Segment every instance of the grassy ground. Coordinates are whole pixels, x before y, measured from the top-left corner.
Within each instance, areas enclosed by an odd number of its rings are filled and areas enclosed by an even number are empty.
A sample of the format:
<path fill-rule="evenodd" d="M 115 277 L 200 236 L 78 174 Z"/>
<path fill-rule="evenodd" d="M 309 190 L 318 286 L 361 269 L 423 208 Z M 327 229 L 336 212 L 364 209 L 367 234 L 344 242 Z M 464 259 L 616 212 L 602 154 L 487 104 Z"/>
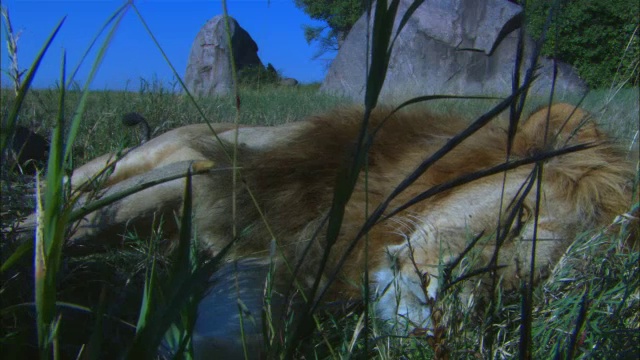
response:
<path fill-rule="evenodd" d="M 139 143 L 135 130 L 125 128 L 121 121 L 122 116 L 126 113 L 135 111 L 141 114 L 148 120 L 154 136 L 183 125 L 205 122 L 187 96 L 176 94 L 173 90 L 156 83 L 143 83 L 140 92 L 95 91 L 90 93 L 87 100 L 87 107 L 80 125 L 80 132 L 75 144 L 79 152 L 76 156 L 80 163 L 106 152 Z M 306 85 L 297 88 L 277 87 L 271 86 L 258 89 L 247 88 L 241 91 L 241 123 L 248 124 L 275 125 L 285 123 L 344 104 L 347 100 L 327 95 L 318 94 L 316 85 Z M 29 92 L 26 98 L 19 122 L 34 129 L 45 136 L 54 123 L 58 105 L 59 92 L 55 90 L 38 90 Z M 199 101 L 205 117 L 212 122 L 233 122 L 235 117 L 235 103 L 229 98 L 213 98 Z M 2 112 L 6 114 L 14 96 L 12 91 L 2 91 Z M 76 91 L 67 94 L 67 113 L 72 112 L 81 94 Z"/>
<path fill-rule="evenodd" d="M 122 115 L 134 111 L 143 115 L 149 122 L 154 136 L 183 125 L 205 122 L 186 96 L 177 94 L 173 90 L 156 83 L 143 82 L 140 92 L 95 91 L 90 93 L 79 136 L 76 142 L 76 160 L 81 164 L 103 153 L 139 143 L 136 131 L 125 127 L 121 122 Z M 242 100 L 240 122 L 244 124 L 263 125 L 276 125 L 290 122 L 343 105 L 350 105 L 352 101 L 317 92 L 318 86 L 313 84 L 295 88 L 267 86 L 260 89 L 245 88 L 240 92 Z M 638 88 L 627 88 L 615 93 L 605 89 L 591 91 L 582 102 L 580 98 L 572 98 L 565 101 L 577 104 L 593 113 L 609 133 L 623 143 L 631 143 L 638 129 L 639 93 Z M 46 136 L 54 123 L 54 115 L 57 111 L 58 90 L 38 90 L 28 93 L 19 122 Z M 456 100 L 431 101 L 422 105 L 432 111 L 454 113 L 469 119 L 484 113 L 497 102 L 485 100 Z M 213 122 L 233 122 L 235 115 L 235 105 L 228 97 L 199 100 L 206 118 Z M 2 91 L 0 112 L 6 114 L 14 96 L 13 91 Z M 70 112 L 80 96 L 80 92 L 69 92 L 66 112 Z M 530 111 L 545 104 L 548 99 L 529 99 L 527 107 Z"/>
<path fill-rule="evenodd" d="M 535 358 L 543 359 L 553 352 L 565 356 L 573 348 L 580 358 L 604 358 L 616 353 L 619 359 L 637 355 L 635 344 L 640 342 L 639 316 L 640 294 L 638 252 L 620 251 L 629 231 L 624 223 L 604 232 L 597 228 L 579 240 L 566 255 L 550 280 L 536 289 L 534 323 Z M 489 356 L 508 359 L 518 353 L 520 307 L 516 294 L 503 294 L 501 309 L 487 324 L 481 312 L 470 312 L 454 297 L 441 300 L 438 305 L 444 315 L 441 322 L 444 333 L 440 338 L 414 337 L 389 337 L 377 327 L 373 328 L 366 351 L 362 336 L 358 337 L 362 308 L 356 307 L 320 315 L 323 320 L 306 351 L 320 358 L 334 358 L 344 356 L 362 356 L 383 359 L 407 358 L 420 359 L 443 358 L 438 349 L 445 349 L 449 358 L 475 358 Z M 98 255 L 64 257 L 57 301 L 84 306 L 84 310 L 71 306 L 62 308 L 63 319 L 61 337 L 63 355 L 71 357 L 78 352 L 96 326 L 94 313 L 100 307 L 111 316 L 100 331 L 109 335 L 102 347 L 102 356 L 115 357 L 121 355 L 121 348 L 130 340 L 139 310 L 152 239 L 138 239 L 134 235 L 124 246 Z M 76 144 L 76 161 L 81 163 L 102 153 L 138 143 L 136 130 L 124 128 L 120 121 L 122 114 L 135 110 L 148 118 L 154 135 L 182 125 L 201 122 L 200 116 L 184 96 L 152 84 L 137 93 L 115 92 L 93 92 L 89 94 L 87 107 Z M 297 88 L 242 89 L 241 123 L 250 124 L 278 124 L 295 121 L 305 116 L 350 103 L 346 100 L 318 93 L 316 85 Z M 33 308 L 28 305 L 33 297 L 31 285 L 31 257 L 24 257 L 19 271 L 3 272 L 1 309 L 14 309 L 3 316 L 0 340 L 9 357 L 20 358 L 25 350 L 34 350 Z M 625 89 L 610 100 L 608 91 L 593 91 L 581 104 L 598 116 L 602 125 L 624 144 L 630 144 L 638 128 L 638 89 Z M 52 125 L 50 114 L 56 109 L 58 92 L 54 89 L 29 92 L 20 116 L 21 123 L 34 127 L 43 135 Z M 15 195 L 29 192 L 28 187 L 3 171 L 3 196 L 15 196 L 3 202 L 2 221 L 4 229 L 16 215 L 29 213 L 35 204 Z M 492 102 L 449 100 L 428 105 L 435 111 L 463 114 L 470 119 L 486 110 Z M 230 99 L 210 99 L 199 102 L 210 121 L 232 121 L 235 111 Z M 2 91 L 2 111 L 4 115 L 13 100 L 12 91 Z M 3 231 L 3 262 L 13 248 L 7 246 L 10 235 Z M 544 104 L 544 99 L 532 99 L 529 108 Z M 68 99 L 71 104 L 80 94 L 71 92 Z M 580 324 L 579 313 L 586 309 L 586 319 Z M 577 344 L 571 341 L 574 333 L 580 336 Z"/>

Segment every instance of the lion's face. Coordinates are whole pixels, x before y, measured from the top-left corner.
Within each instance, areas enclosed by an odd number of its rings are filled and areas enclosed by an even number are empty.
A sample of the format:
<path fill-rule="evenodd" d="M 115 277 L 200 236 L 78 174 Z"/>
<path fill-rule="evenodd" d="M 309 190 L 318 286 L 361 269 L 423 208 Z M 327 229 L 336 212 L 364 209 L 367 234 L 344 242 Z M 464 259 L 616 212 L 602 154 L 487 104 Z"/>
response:
<path fill-rule="evenodd" d="M 404 241 L 385 247 L 383 260 L 372 276 L 377 310 L 381 318 L 401 332 L 431 328 L 431 310 L 444 287 L 466 277 L 462 294 L 465 301 L 486 294 L 495 279 L 505 288 L 519 288 L 522 281 L 527 281 L 532 268 L 535 280 L 545 277 L 580 233 L 611 220 L 616 211 L 624 212 L 624 203 L 630 200 L 632 174 L 624 161 L 612 161 L 615 150 L 607 146 L 605 136 L 591 123 L 583 111 L 563 104 L 552 107 L 549 117 L 543 109 L 528 120 L 518 134 L 512 159 L 517 159 L 572 145 L 590 144 L 591 148 L 483 178 L 458 187 L 441 197 L 415 205 L 415 209 L 401 214 L 395 220 Z M 545 127 L 550 131 L 548 143 L 543 143 Z M 535 266 L 531 268 L 531 260 L 535 258 Z"/>
<path fill-rule="evenodd" d="M 403 222 L 411 224 L 404 243 L 386 247 L 384 260 L 378 270 L 373 273 L 372 278 L 376 293 L 374 299 L 380 318 L 395 326 L 402 333 L 416 329 L 429 329 L 431 325 L 431 310 L 443 285 L 474 271 L 480 271 L 477 275 L 470 278 L 463 294 L 467 301 L 472 293 L 485 292 L 494 276 L 503 276 L 502 282 L 509 287 L 516 287 L 528 271 L 534 237 L 537 243 L 536 273 L 545 273 L 555 264 L 582 225 L 573 204 L 551 200 L 558 199 L 554 189 L 542 186 L 537 221 L 535 213 L 537 199 L 534 188 L 524 197 L 523 193 L 532 179 L 529 175 L 532 169 L 511 173 L 507 179 L 500 175 L 487 178 L 474 185 L 463 188 L 439 202 L 427 212 L 412 215 Z M 491 260 L 495 253 L 498 236 L 503 237 L 495 266 L 506 268 L 495 272 L 491 271 Z M 465 250 L 469 252 L 464 259 L 458 259 Z M 452 267 L 447 274 L 442 273 L 447 267 Z"/>

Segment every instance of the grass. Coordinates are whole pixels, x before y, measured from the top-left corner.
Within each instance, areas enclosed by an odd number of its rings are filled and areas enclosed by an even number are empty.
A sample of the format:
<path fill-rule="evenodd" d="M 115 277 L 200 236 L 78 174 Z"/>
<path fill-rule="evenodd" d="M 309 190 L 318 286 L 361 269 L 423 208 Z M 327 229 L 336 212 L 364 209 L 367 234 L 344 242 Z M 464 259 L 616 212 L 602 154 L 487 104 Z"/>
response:
<path fill-rule="evenodd" d="M 640 90 L 636 87 L 627 87 L 618 90 L 604 89 L 594 89 L 589 91 L 584 98 L 577 96 L 568 96 L 558 101 L 578 105 L 593 114 L 596 119 L 600 121 L 599 125 L 611 136 L 622 143 L 630 143 L 633 139 L 638 128 L 640 109 Z M 499 101 L 497 100 L 448 99 L 431 101 L 426 104 L 417 106 L 425 106 L 431 111 L 442 113 L 453 113 L 469 119 L 476 118 L 485 113 Z M 528 97 L 525 108 L 526 114 L 548 103 L 548 98 L 537 97 Z"/>
<path fill-rule="evenodd" d="M 152 129 L 152 137 L 182 125 L 204 122 L 187 97 L 176 92 L 176 87 L 157 82 L 141 80 L 142 86 L 138 92 L 118 91 L 92 91 L 87 95 L 87 107 L 80 125 L 80 134 L 74 145 L 74 158 L 79 165 L 101 154 L 137 144 L 140 140 L 136 129 L 126 128 L 120 120 L 125 113 L 134 111 L 144 115 Z M 241 123 L 257 125 L 275 125 L 287 123 L 340 106 L 353 104 L 350 100 L 318 92 L 315 84 L 296 88 L 284 87 L 269 87 L 258 90 L 249 88 L 241 90 L 242 104 Z M 624 143 L 631 143 L 637 129 L 639 109 L 638 88 L 625 88 L 618 92 L 611 101 L 608 89 L 592 90 L 581 103 L 581 107 L 590 111 L 599 119 L 603 119 L 601 125 L 615 138 Z M 33 129 L 42 135 L 49 136 L 48 131 L 53 126 L 59 92 L 55 89 L 32 90 L 27 94 L 20 116 L 20 123 Z M 479 116 L 497 102 L 491 101 L 453 99 L 433 101 L 428 104 L 429 110 L 440 113 L 455 113 L 469 119 Z M 211 98 L 198 101 L 206 117 L 214 122 L 232 122 L 236 112 L 232 102 L 224 98 Z M 5 115 L 15 99 L 15 94 L 5 90 L 0 95 L 0 111 Z M 70 112 L 81 95 L 78 91 L 69 91 L 67 95 L 66 113 Z M 544 104 L 547 99 L 530 99 L 527 107 L 529 111 Z M 581 99 L 567 99 L 576 105 Z"/>
<path fill-rule="evenodd" d="M 177 85 L 168 87 L 153 81 L 143 81 L 139 93 L 102 91 L 90 92 L 78 86 L 63 90 L 28 90 L 29 75 L 17 94 L 2 90 L 3 130 L 6 121 L 17 121 L 10 110 L 18 103 L 20 124 L 34 124 L 43 133 L 55 126 L 59 129 L 77 129 L 77 138 L 71 130 L 72 153 L 54 145 L 47 175 L 48 190 L 41 247 L 36 242 L 36 263 L 49 265 L 34 268 L 32 256 L 23 256 L 8 270 L 3 269 L 0 302 L 2 328 L 0 343 L 8 357 L 70 357 L 107 358 L 124 356 L 124 348 L 129 347 L 128 357 L 151 357 L 164 330 L 169 326 L 166 320 L 180 313 L 183 325 L 188 324 L 190 304 L 197 298 L 197 278 L 215 269 L 215 261 L 198 268 L 188 245 L 191 235 L 189 231 L 181 236 L 182 245 L 174 255 L 166 256 L 157 249 L 162 233 L 143 240 L 131 233 L 123 245 L 101 254 L 70 256 L 62 252 L 70 198 L 65 196 L 60 178 L 68 164 L 60 158 L 68 157 L 80 164 L 102 153 L 137 144 L 136 132 L 121 125 L 120 118 L 125 112 L 136 111 L 147 117 L 155 135 L 177 126 L 204 121 L 188 95 L 176 92 Z M 550 280 L 535 289 L 531 308 L 533 316 L 530 348 L 536 358 L 599 358 L 613 355 L 635 357 L 633 345 L 639 342 L 638 313 L 640 294 L 637 249 L 626 250 L 622 245 L 637 224 L 624 217 L 607 231 L 597 229 L 578 240 L 557 267 Z M 497 294 L 490 323 L 483 322 L 481 310 L 469 311 L 452 290 L 448 296 L 438 301 L 433 322 L 440 327 L 433 336 L 395 337 L 384 333 L 376 322 L 364 322 L 370 302 L 337 310 L 309 305 L 305 310 L 306 317 L 285 335 L 294 346 L 283 349 L 275 356 L 292 358 L 301 354 L 319 358 L 356 357 L 388 359 L 403 358 L 509 358 L 517 355 L 523 340 L 518 331 L 522 314 L 518 294 Z M 237 89 L 243 103 L 240 111 L 226 98 L 202 100 L 198 102 L 205 117 L 212 121 L 275 125 L 289 122 L 350 102 L 317 92 L 317 87 L 305 86 L 298 88 L 263 87 L 259 90 L 248 88 Z M 612 96 L 609 91 L 593 91 L 581 105 L 597 114 L 621 142 L 631 143 L 638 124 L 638 89 L 625 89 Z M 15 219 L 36 206 L 18 193 L 32 187 L 2 169 L 3 196 L 10 196 L 10 202 L 2 202 L 2 267 L 8 264 L 14 251 L 23 251 L 20 243 L 14 242 L 10 228 Z M 388 47 L 393 6 L 388 9 L 379 1 L 375 24 L 373 58 L 368 84 L 365 109 L 375 106 L 386 63 L 383 54 Z M 481 107 L 476 101 L 444 100 L 431 105 L 436 111 L 461 113 L 469 118 L 486 113 L 495 103 Z M 357 177 L 363 163 L 356 161 L 344 183 L 337 186 L 347 192 L 335 194 L 331 228 L 339 229 L 340 210 L 353 178 Z M 527 99 L 527 109 L 543 104 L 546 99 Z M 62 124 L 66 114 L 77 115 L 71 124 Z M 182 229 L 190 228 L 189 219 L 184 217 Z M 178 330 L 178 338 L 186 339 L 188 349 L 188 336 Z M 356 148 L 366 149 L 364 137 Z M 194 283 L 181 294 L 182 285 Z M 113 15 L 116 26 L 119 13 Z"/>
<path fill-rule="evenodd" d="M 172 129 L 184 125 L 204 122 L 197 110 L 192 105 L 188 97 L 174 92 L 175 88 L 155 82 L 141 81 L 142 85 L 138 92 L 116 91 L 92 91 L 87 95 L 86 108 L 80 127 L 80 136 L 74 144 L 75 158 L 81 164 L 101 154 L 120 148 L 138 144 L 140 140 L 135 129 L 126 128 L 121 121 L 123 115 L 128 112 L 139 112 L 147 119 L 152 129 L 152 137 Z M 346 103 L 346 100 L 328 95 L 318 94 L 316 87 L 307 85 L 298 88 L 276 87 L 269 87 L 258 90 L 248 88 L 241 91 L 242 103 L 241 123 L 248 124 L 276 125 L 295 121 L 312 114 L 319 113 Z M 56 119 L 51 115 L 56 113 L 59 89 L 33 90 L 26 97 L 20 117 L 21 124 L 31 125 L 35 131 L 47 136 Z M 213 98 L 199 101 L 205 115 L 211 122 L 233 122 L 235 111 L 233 103 L 227 98 Z M 65 112 L 69 113 L 82 95 L 79 91 L 68 91 Z M 0 98 L 2 102 L 0 110 L 5 113 L 16 97 L 9 91 L 2 91 Z"/>

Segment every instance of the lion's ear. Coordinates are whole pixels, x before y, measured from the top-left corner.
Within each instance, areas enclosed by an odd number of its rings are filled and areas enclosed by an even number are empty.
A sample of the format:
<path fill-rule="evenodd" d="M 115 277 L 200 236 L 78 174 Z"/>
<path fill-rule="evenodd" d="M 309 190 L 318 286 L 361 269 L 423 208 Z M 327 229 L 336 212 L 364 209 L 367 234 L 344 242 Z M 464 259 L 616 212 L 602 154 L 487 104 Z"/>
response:
<path fill-rule="evenodd" d="M 587 112 L 573 105 L 564 103 L 551 105 L 550 107 L 546 106 L 533 113 L 520 127 L 519 134 L 520 146 L 526 144 L 527 147 L 539 149 L 561 147 L 571 144 L 586 143 L 591 143 L 603 140 L 603 135 L 598 129 L 594 121 Z M 546 145 L 545 142 L 545 131 L 546 133 Z"/>

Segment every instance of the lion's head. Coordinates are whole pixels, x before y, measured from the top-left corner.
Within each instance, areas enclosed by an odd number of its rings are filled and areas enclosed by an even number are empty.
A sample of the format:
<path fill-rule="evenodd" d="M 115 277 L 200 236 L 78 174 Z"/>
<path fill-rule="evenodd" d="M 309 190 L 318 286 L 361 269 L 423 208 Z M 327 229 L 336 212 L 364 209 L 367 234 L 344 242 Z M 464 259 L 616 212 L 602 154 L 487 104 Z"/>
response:
<path fill-rule="evenodd" d="M 431 308 L 440 292 L 459 279 L 467 278 L 464 296 L 487 294 L 496 280 L 504 288 L 518 288 L 522 282 L 529 282 L 532 268 L 534 281 L 545 276 L 558 261 L 570 244 L 584 231 L 608 224 L 617 215 L 627 211 L 631 202 L 633 172 L 632 167 L 585 111 L 568 104 L 557 104 L 537 111 L 521 125 L 515 134 L 511 151 L 507 157 L 507 133 L 494 128 L 485 129 L 467 140 L 438 163 L 416 183 L 417 191 L 430 188 L 430 178 L 446 176 L 445 182 L 464 177 L 502 164 L 524 162 L 535 157 L 542 160 L 490 175 L 459 186 L 419 203 L 399 214 L 391 221 L 400 224 L 394 230 L 404 238 L 401 243 L 385 246 L 382 264 L 373 274 L 373 283 L 377 290 L 377 308 L 382 319 L 402 324 L 402 331 L 430 327 Z M 561 152 L 572 147 L 576 150 L 547 158 L 553 152 Z"/>

